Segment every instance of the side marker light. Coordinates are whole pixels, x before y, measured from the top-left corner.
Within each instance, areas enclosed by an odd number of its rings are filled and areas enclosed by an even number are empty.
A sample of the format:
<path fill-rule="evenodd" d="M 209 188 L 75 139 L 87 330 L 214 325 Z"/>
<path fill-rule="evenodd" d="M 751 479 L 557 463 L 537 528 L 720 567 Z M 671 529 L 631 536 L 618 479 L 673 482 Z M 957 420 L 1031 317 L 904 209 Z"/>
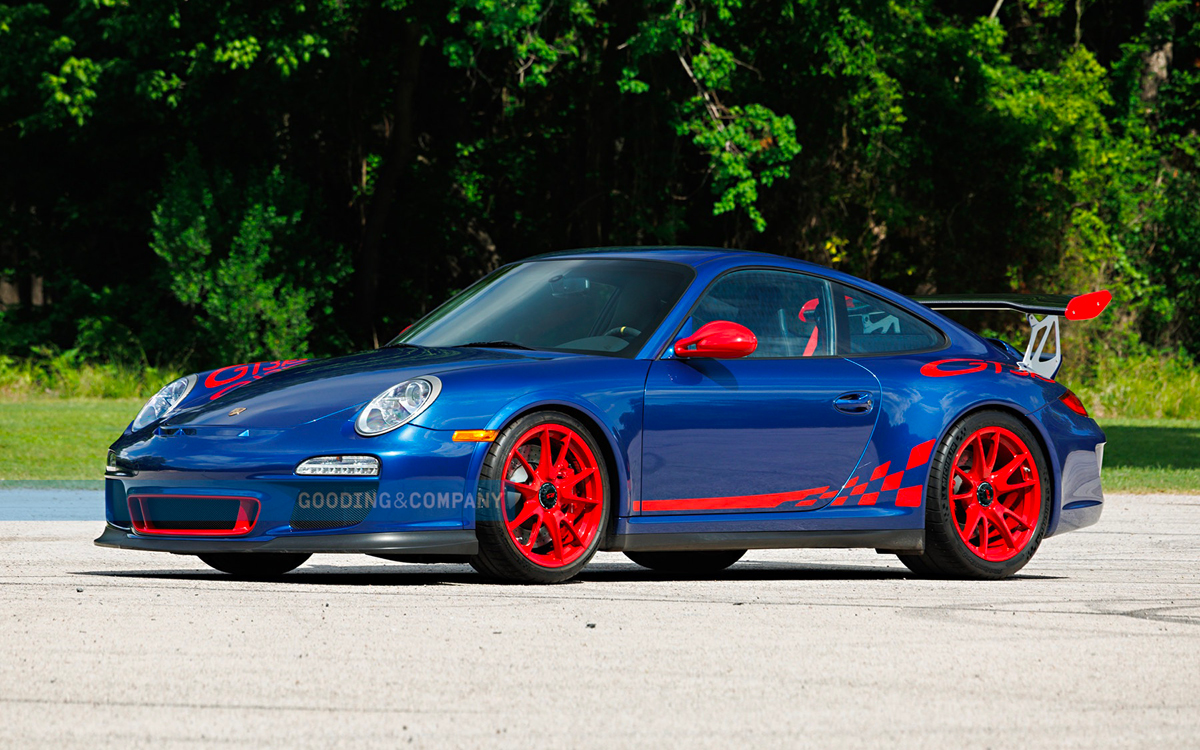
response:
<path fill-rule="evenodd" d="M 499 434 L 498 430 L 461 430 L 453 432 L 452 439 L 453 442 L 494 442 Z"/>

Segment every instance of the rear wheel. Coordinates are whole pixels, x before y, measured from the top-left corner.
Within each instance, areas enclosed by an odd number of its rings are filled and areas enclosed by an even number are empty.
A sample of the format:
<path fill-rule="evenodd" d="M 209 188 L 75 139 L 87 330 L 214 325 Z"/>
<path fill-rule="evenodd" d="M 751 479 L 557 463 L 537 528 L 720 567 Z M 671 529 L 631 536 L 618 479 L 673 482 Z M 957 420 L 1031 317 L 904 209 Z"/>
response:
<path fill-rule="evenodd" d="M 939 445 L 932 463 L 926 495 L 926 551 L 921 555 L 899 555 L 900 560 L 914 572 L 922 576 L 989 579 L 1009 577 L 1026 565 L 1037 549 L 1045 533 L 1050 514 L 1050 473 L 1044 456 L 1033 434 L 1019 419 L 1005 412 L 985 411 L 969 415 L 954 426 Z"/>
<path fill-rule="evenodd" d="M 625 552 L 628 558 L 639 565 L 660 572 L 688 575 L 706 575 L 721 571 L 729 567 L 742 558 L 747 550 L 717 550 L 711 551 Z"/>
<path fill-rule="evenodd" d="M 216 553 L 198 555 L 201 560 L 215 569 L 242 579 L 268 579 L 280 576 L 297 568 L 307 561 L 311 555 L 304 553 Z"/>
<path fill-rule="evenodd" d="M 607 471 L 599 444 L 582 423 L 568 415 L 547 410 L 519 418 L 502 432 L 486 456 L 481 477 L 481 497 L 498 498 L 498 503 L 480 503 L 476 530 L 480 545 L 479 554 L 470 561 L 473 567 L 489 577 L 520 583 L 554 583 L 572 578 L 587 564 L 599 546 L 609 511 L 609 492 Z"/>

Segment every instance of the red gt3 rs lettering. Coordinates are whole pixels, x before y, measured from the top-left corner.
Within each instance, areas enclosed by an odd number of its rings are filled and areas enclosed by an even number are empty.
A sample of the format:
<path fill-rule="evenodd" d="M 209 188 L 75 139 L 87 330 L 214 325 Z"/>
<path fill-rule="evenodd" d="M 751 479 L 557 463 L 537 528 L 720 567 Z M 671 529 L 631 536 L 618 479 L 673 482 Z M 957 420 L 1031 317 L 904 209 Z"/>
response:
<path fill-rule="evenodd" d="M 1010 374 L 1022 377 L 1031 377 L 1047 382 L 1056 382 L 1033 372 L 1023 370 L 1018 367 L 1007 366 L 999 362 L 990 362 L 977 359 L 946 359 L 928 363 L 921 367 L 920 372 L 925 377 L 944 377 L 973 374 L 993 370 L 997 375 L 1006 372 Z"/>
<path fill-rule="evenodd" d="M 209 396 L 209 400 L 215 400 L 230 391 L 272 373 L 293 367 L 308 361 L 307 359 L 296 359 L 242 364 L 225 367 L 210 373 L 205 379 L 203 386 L 208 389 L 218 389 Z"/>
<path fill-rule="evenodd" d="M 920 370 L 921 374 L 927 377 L 944 377 L 981 372 L 989 368 L 989 363 L 980 360 L 960 359 L 946 359 L 925 364 Z M 995 363 L 999 372 L 1000 363 Z"/>

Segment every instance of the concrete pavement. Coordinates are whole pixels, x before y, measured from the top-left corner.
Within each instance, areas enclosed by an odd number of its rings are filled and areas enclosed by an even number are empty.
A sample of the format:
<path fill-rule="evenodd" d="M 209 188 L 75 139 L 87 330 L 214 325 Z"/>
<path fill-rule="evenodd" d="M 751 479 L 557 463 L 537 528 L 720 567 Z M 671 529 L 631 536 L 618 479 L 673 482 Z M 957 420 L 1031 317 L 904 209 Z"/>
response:
<path fill-rule="evenodd" d="M 193 558 L 95 548 L 98 521 L 4 519 L 0 528 L 0 747 L 395 746 L 724 747 L 734 745 L 793 747 L 1195 747 L 1200 743 L 1200 497 L 1111 496 L 1100 526 L 1048 540 L 1019 578 L 997 583 L 914 580 L 894 558 L 867 551 L 755 551 L 719 579 L 680 582 L 642 570 L 618 554 L 601 554 L 577 582 L 551 587 L 485 585 L 464 566 L 416 566 L 349 556 L 319 556 L 278 583 L 241 583 L 209 570 Z"/>

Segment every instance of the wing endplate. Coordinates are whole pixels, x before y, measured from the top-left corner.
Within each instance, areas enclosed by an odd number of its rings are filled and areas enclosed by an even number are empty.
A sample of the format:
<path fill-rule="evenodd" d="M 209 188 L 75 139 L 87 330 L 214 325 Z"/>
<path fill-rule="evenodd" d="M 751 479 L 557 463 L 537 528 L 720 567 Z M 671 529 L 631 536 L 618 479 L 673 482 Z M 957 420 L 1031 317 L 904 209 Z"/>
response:
<path fill-rule="evenodd" d="M 1112 298 L 1111 293 L 1105 289 L 1073 297 L 1065 310 L 1065 315 L 1068 320 L 1092 320 L 1105 310 Z"/>

